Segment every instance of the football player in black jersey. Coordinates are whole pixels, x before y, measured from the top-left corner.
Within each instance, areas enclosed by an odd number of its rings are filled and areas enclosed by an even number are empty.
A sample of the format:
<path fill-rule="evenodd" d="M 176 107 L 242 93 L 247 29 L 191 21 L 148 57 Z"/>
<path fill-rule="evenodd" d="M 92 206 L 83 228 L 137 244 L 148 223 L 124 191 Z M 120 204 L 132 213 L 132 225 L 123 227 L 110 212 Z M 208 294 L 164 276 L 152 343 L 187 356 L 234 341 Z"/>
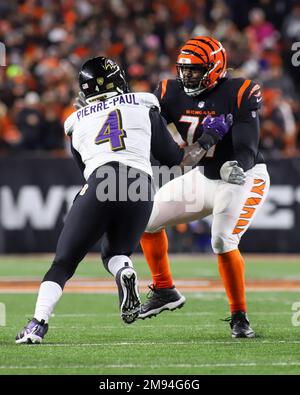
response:
<path fill-rule="evenodd" d="M 142 248 L 150 268 L 153 279 L 152 292 L 147 302 L 143 304 L 139 318 L 144 319 L 158 314 L 164 310 L 173 310 L 182 306 L 186 299 L 174 287 L 167 254 L 168 242 L 164 227 L 213 215 L 212 230 L 212 248 L 218 259 L 219 271 L 223 281 L 229 302 L 231 314 L 230 322 L 232 337 L 254 337 L 254 332 L 251 328 L 247 316 L 244 275 L 244 261 L 238 249 L 240 239 L 247 229 L 264 201 L 269 188 L 269 176 L 262 156 L 258 151 L 259 136 L 260 132 L 258 112 L 262 99 L 260 86 L 253 81 L 241 78 L 226 78 L 227 64 L 226 51 L 220 42 L 213 38 L 204 36 L 198 36 L 187 41 L 181 49 L 177 61 L 177 79 L 163 80 L 159 85 L 156 93 L 161 106 L 161 112 L 168 124 L 174 124 L 186 144 L 191 144 L 199 138 L 203 132 L 203 121 L 205 117 L 217 118 L 221 114 L 233 114 L 233 124 L 230 131 L 220 143 L 212 147 L 194 170 L 166 184 L 157 192 L 148 228 L 141 241 Z"/>

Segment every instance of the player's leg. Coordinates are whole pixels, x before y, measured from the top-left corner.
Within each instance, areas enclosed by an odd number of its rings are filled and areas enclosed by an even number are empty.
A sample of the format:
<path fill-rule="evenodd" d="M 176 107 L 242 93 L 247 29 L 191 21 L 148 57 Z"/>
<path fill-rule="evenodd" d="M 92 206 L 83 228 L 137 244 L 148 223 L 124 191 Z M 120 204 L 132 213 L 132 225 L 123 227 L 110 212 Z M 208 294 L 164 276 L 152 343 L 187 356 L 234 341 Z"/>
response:
<path fill-rule="evenodd" d="M 230 307 L 231 317 L 232 337 L 253 337 L 254 333 L 250 326 L 246 313 L 247 311 L 245 291 L 244 266 L 244 260 L 238 248 L 239 242 L 242 236 L 249 227 L 253 219 L 264 202 L 269 189 L 269 177 L 265 165 L 257 165 L 247 173 L 247 177 L 245 185 L 241 186 L 220 182 L 217 192 L 213 214 L 212 235 L 212 247 L 218 258 L 219 271 L 224 284 Z"/>
<path fill-rule="evenodd" d="M 168 241 L 166 233 L 161 227 L 190 221 L 200 217 L 208 215 L 212 209 L 208 204 L 208 200 L 205 195 L 207 191 L 209 181 L 200 173 L 199 169 L 195 169 L 181 177 L 177 178 L 163 186 L 155 195 L 153 211 L 147 228 L 148 232 L 144 233 L 141 244 L 145 257 L 151 272 L 153 284 L 150 288 L 151 289 L 149 300 L 142 306 L 140 318 L 149 318 L 156 315 L 165 310 L 172 310 L 182 307 L 185 302 L 185 298 L 175 287 L 173 283 L 168 255 Z"/>
<path fill-rule="evenodd" d="M 139 314 L 140 310 L 140 299 L 138 289 L 138 284 L 137 275 L 130 257 L 137 247 L 141 236 L 145 229 L 150 217 L 153 205 L 153 190 L 152 183 L 147 175 L 140 174 L 138 178 L 128 178 L 128 193 L 126 201 L 112 202 L 109 207 L 110 213 L 110 221 L 102 241 L 102 259 L 105 267 L 115 278 L 118 287 L 119 295 L 119 301 L 121 317 L 125 323 L 129 324 L 135 321 Z M 136 201 L 135 197 L 130 194 L 130 187 L 138 180 L 141 190 L 150 192 L 142 198 Z M 127 172 L 124 168 L 120 167 L 120 176 L 124 180 L 127 176 Z"/>
<path fill-rule="evenodd" d="M 34 317 L 16 337 L 16 343 L 40 343 L 47 332 L 49 319 L 57 303 L 62 295 L 66 281 L 71 278 L 80 262 L 84 257 L 88 251 L 102 235 L 105 231 L 107 220 L 107 211 L 104 203 L 99 202 L 96 196 L 96 187 L 98 182 L 94 176 L 91 176 L 88 183 L 88 187 L 82 195 L 78 195 L 66 219 L 65 224 L 58 241 L 55 258 L 50 268 L 44 277 L 40 286 L 35 309 Z"/>

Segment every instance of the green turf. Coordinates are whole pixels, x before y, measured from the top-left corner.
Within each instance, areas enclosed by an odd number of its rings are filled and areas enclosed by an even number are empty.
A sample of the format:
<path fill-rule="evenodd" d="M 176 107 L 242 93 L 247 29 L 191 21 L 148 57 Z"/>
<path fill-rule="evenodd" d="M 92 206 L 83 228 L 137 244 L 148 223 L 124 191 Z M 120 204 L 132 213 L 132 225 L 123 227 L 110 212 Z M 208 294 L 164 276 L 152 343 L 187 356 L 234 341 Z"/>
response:
<path fill-rule="evenodd" d="M 300 262 L 298 257 L 286 258 L 281 260 L 268 257 L 255 258 L 246 256 L 246 274 L 248 279 L 290 279 L 295 278 L 300 279 Z M 201 255 L 188 258 L 172 256 L 170 260 L 174 278 L 181 278 L 194 277 L 214 279 L 219 278 L 217 263 L 215 257 L 208 255 Z M 15 258 L 17 257 L 5 258 L 0 256 L 0 277 L 22 277 L 26 278 L 33 277 L 39 278 L 43 276 L 50 266 L 53 256 L 50 255 L 46 257 L 26 257 Z M 110 278 L 110 276 L 103 267 L 102 263 L 92 254 L 80 264 L 76 272 L 75 276 L 82 277 L 105 277 Z M 142 256 L 136 255 L 133 260 L 138 272 L 140 278 L 150 278 L 150 273 L 147 264 Z"/>
<path fill-rule="evenodd" d="M 300 374 L 300 326 L 294 327 L 291 322 L 292 314 L 291 306 L 295 302 L 300 302 L 300 295 L 295 292 L 248 292 L 249 313 L 252 325 L 258 335 L 256 339 L 231 339 L 228 323 L 221 321 L 227 314 L 227 301 L 223 292 L 186 294 L 187 304 L 183 309 L 172 312 L 166 312 L 155 318 L 137 322 L 127 327 L 119 318 L 117 294 L 65 294 L 59 303 L 50 322 L 50 329 L 43 345 L 31 346 L 14 344 L 14 336 L 32 315 L 36 298 L 34 294 L 0 294 L 0 302 L 5 303 L 7 311 L 7 326 L 0 328 L 0 374 L 120 374 L 124 375 L 145 374 Z M 300 265 L 296 263 L 273 263 L 262 260 L 259 264 L 250 259 L 248 266 L 252 278 L 272 278 L 299 276 Z M 210 269 L 212 277 L 216 276 L 216 266 L 212 261 L 199 264 L 195 261 L 182 258 L 172 266 L 177 277 L 209 277 Z M 23 275 L 28 277 L 31 273 L 38 276 L 43 274 L 49 263 L 29 263 L 22 259 L 13 263 L 3 259 L 0 268 L 4 276 Z M 88 262 L 79 275 L 98 275 L 98 268 L 95 262 Z M 144 277 L 148 274 L 141 260 L 136 260 L 138 269 Z M 282 267 L 287 268 L 284 273 Z M 101 276 L 106 274 L 100 271 Z"/>

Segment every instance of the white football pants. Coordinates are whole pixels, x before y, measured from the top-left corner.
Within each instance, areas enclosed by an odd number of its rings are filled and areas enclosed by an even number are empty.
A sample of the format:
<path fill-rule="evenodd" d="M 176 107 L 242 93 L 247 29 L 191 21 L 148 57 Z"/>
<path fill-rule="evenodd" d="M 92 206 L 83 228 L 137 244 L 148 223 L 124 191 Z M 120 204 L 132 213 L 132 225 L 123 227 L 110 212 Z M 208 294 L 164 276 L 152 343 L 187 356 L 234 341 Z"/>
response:
<path fill-rule="evenodd" d="M 237 249 L 242 235 L 246 232 L 258 211 L 264 202 L 270 187 L 270 181 L 266 166 L 265 164 L 258 164 L 246 172 L 246 181 L 244 185 L 237 185 L 228 183 L 222 180 L 210 180 L 203 175 L 198 167 L 194 169 L 186 174 L 171 181 L 158 190 L 155 196 L 153 210 L 147 227 L 146 232 L 154 233 L 167 226 L 184 223 L 203 218 L 211 214 L 213 215 L 212 228 L 212 245 L 213 251 L 217 254 L 222 254 Z"/>

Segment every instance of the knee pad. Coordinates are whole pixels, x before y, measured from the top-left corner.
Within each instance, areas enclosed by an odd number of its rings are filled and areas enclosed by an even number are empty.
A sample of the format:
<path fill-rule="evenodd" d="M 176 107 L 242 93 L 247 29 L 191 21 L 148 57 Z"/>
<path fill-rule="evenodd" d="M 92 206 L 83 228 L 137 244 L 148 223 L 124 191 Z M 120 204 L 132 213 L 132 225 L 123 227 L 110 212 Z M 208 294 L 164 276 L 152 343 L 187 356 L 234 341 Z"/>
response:
<path fill-rule="evenodd" d="M 212 236 L 211 242 L 212 248 L 215 254 L 223 254 L 236 249 L 238 248 L 238 243 L 229 236 L 221 233 L 214 236 Z"/>

